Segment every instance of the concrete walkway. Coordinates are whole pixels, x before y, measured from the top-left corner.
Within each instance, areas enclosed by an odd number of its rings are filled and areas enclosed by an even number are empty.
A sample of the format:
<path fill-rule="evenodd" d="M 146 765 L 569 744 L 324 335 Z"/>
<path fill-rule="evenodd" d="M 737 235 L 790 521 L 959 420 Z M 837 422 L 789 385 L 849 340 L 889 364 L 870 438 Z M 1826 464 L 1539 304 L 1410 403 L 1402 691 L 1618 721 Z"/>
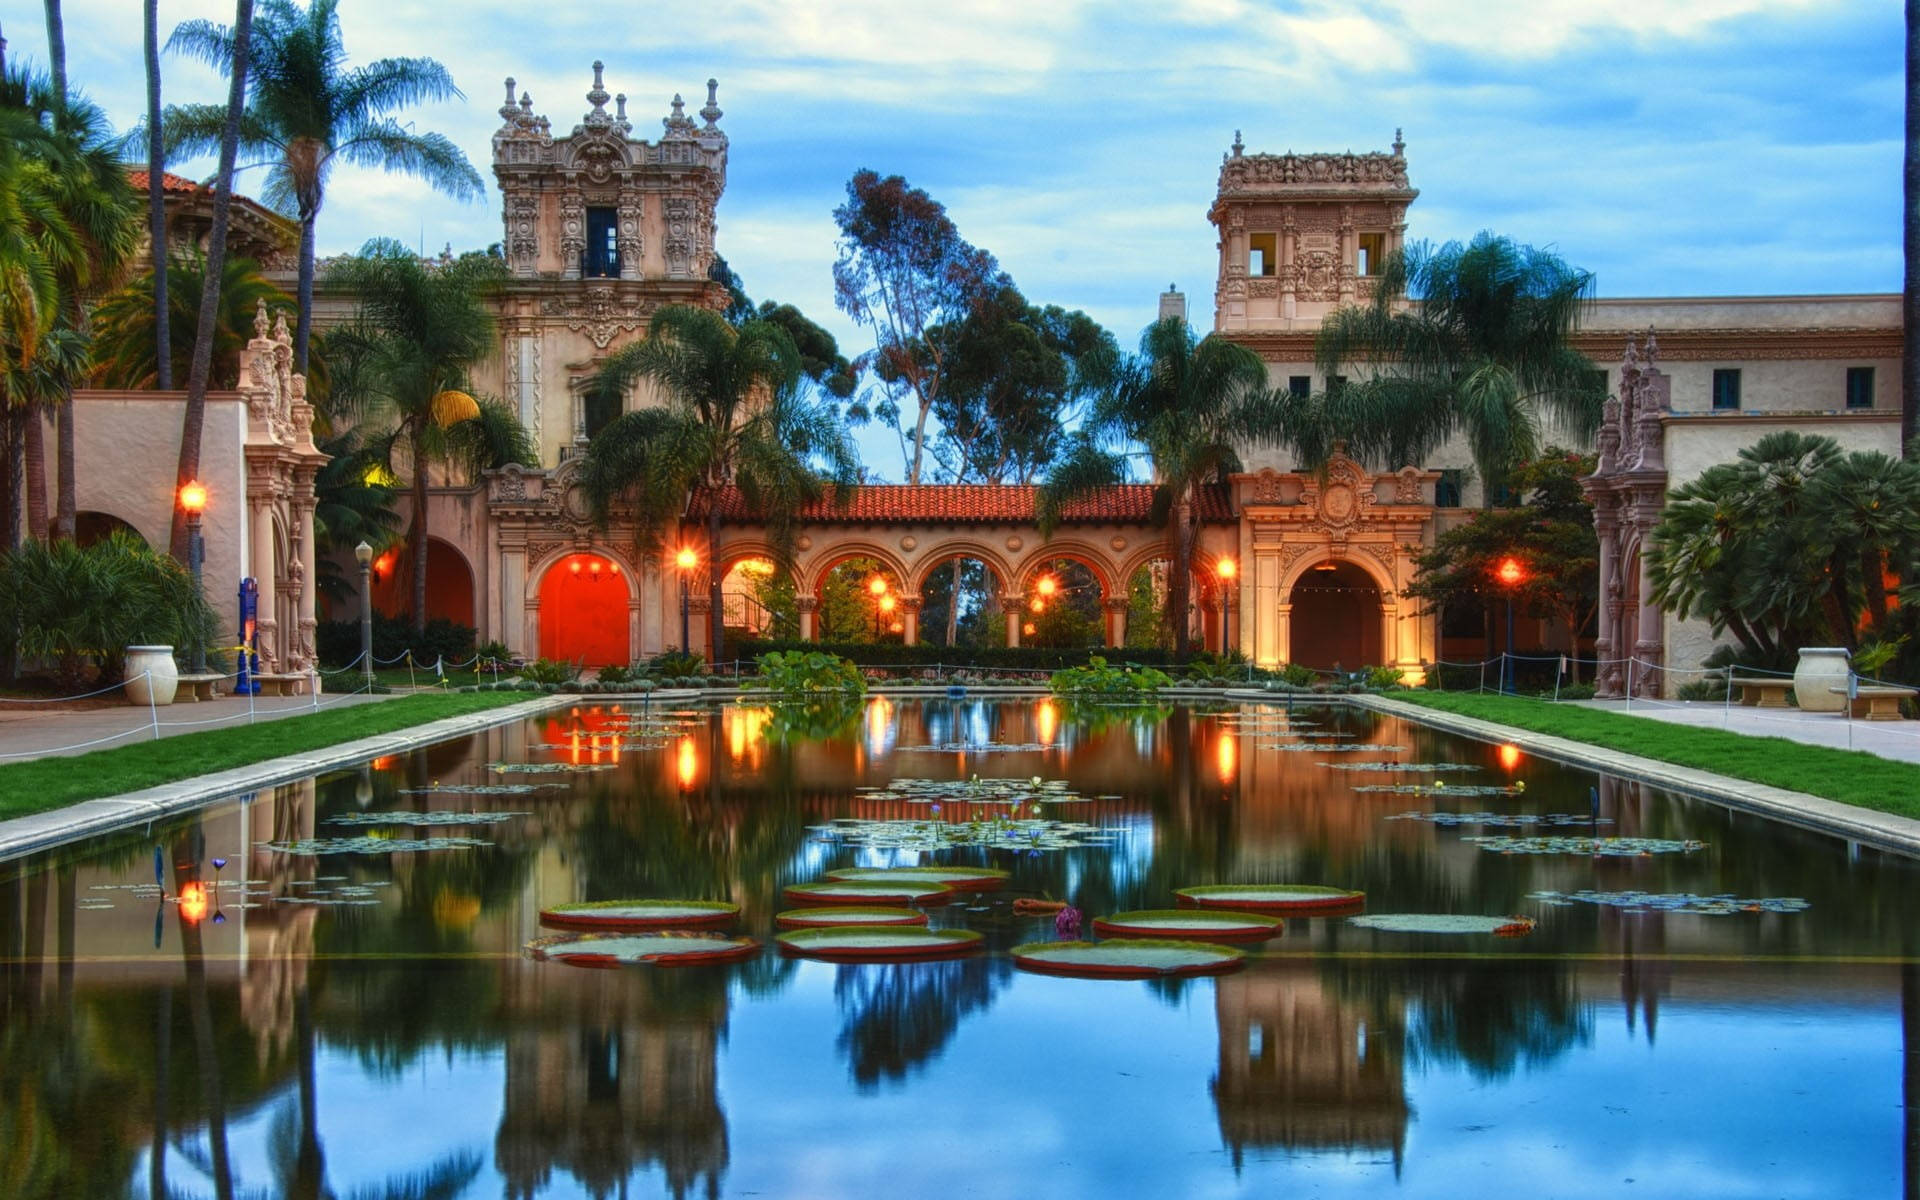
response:
<path fill-rule="evenodd" d="M 1764 709 L 1710 702 L 1636 701 L 1616 700 L 1570 701 L 1578 706 L 1698 728 L 1721 729 L 1754 736 L 1782 738 L 1806 744 L 1845 750 L 1859 750 L 1890 759 L 1920 764 L 1920 721 L 1878 721 L 1850 720 L 1837 713 L 1809 713 L 1796 708 Z"/>
<path fill-rule="evenodd" d="M 208 702 L 177 703 L 151 710 L 129 704 L 67 710 L 36 703 L 0 703 L 0 764 L 44 757 L 79 754 L 155 740 L 156 727 L 161 738 L 249 724 L 249 697 L 228 696 Z M 316 698 L 309 696 L 253 696 L 250 720 L 259 722 L 314 713 Z M 392 696 L 347 694 L 317 696 L 320 711 L 384 700 Z"/>

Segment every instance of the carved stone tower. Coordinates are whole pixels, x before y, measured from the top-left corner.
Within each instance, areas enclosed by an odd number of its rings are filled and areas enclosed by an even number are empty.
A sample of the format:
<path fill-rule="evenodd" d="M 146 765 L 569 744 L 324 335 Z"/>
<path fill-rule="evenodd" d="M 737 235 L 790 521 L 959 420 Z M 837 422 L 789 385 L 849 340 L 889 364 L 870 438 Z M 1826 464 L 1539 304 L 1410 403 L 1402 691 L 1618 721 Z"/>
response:
<path fill-rule="evenodd" d="M 1370 299 L 1387 257 L 1403 244 L 1407 207 L 1419 193 L 1409 186 L 1403 143 L 1397 131 L 1391 152 L 1295 155 L 1246 154 L 1238 131 L 1221 167 L 1217 198 L 1208 215 L 1219 231 L 1220 266 L 1216 288 L 1215 327 L 1216 331 L 1311 329 L 1333 308 Z"/>
<path fill-rule="evenodd" d="M 588 110 L 568 135 L 556 137 L 525 91 L 515 97 L 515 80 L 507 78 L 501 125 L 492 140 L 494 173 L 503 197 L 504 249 L 511 277 L 503 310 L 504 392 L 538 436 L 545 461 L 552 463 L 558 448 L 582 441 L 626 405 L 627 397 L 587 397 L 582 384 L 609 350 L 642 329 L 653 311 L 666 303 L 725 307 L 727 290 L 708 278 L 714 257 L 715 209 L 725 186 L 729 139 L 718 127 L 717 82 L 708 80 L 706 104 L 693 120 L 676 94 L 657 143 L 633 137 L 624 94 L 611 97 L 604 87 L 602 63 L 594 62 Z"/>

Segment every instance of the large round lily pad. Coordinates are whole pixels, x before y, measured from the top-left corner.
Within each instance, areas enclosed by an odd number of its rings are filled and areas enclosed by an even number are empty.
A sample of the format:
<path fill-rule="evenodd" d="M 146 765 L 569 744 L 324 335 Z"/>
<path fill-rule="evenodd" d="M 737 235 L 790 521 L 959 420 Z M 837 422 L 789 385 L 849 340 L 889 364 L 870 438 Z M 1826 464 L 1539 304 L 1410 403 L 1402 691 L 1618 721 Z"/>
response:
<path fill-rule="evenodd" d="M 949 957 L 969 953 L 979 948 L 983 935 L 974 931 L 953 929 L 935 930 L 894 925 L 856 925 L 837 928 L 800 929 L 775 935 L 783 949 L 810 957 L 850 962 Z"/>
<path fill-rule="evenodd" d="M 1364 904 L 1365 896 L 1363 892 L 1318 885 L 1288 884 L 1229 884 L 1178 889 L 1175 894 L 1183 904 L 1197 907 L 1253 911 L 1278 911 L 1305 914 L 1332 914 L 1358 911 Z"/>
<path fill-rule="evenodd" d="M 887 882 L 866 882 L 833 880 L 788 886 L 783 892 L 787 902 L 795 905 L 844 904 L 889 906 L 893 907 L 917 904 L 943 904 L 954 898 L 955 893 L 952 888 L 937 882 L 919 882 L 904 879 Z"/>
<path fill-rule="evenodd" d="M 829 878 L 834 880 L 891 884 L 896 882 L 937 883 L 957 891 L 994 889 L 1002 886 L 1010 876 L 1010 871 L 990 868 L 959 866 L 919 866 L 892 868 L 856 867 L 835 869 L 828 872 Z"/>
<path fill-rule="evenodd" d="M 1535 922 L 1528 918 L 1512 916 L 1489 916 L 1462 914 L 1391 913 L 1350 917 L 1349 924 L 1385 932 L 1458 935 L 1467 934 L 1493 934 L 1503 936 L 1518 936 L 1532 931 Z"/>
<path fill-rule="evenodd" d="M 1205 941 L 1263 941 L 1279 934 L 1283 927 L 1282 919 L 1273 916 L 1224 910 L 1189 908 L 1185 909 L 1129 911 L 1096 918 L 1092 921 L 1092 930 L 1101 937 L 1127 938 L 1194 939 Z"/>
<path fill-rule="evenodd" d="M 551 927 L 590 930 L 597 929 L 678 929 L 717 928 L 729 925 L 737 918 L 740 906 L 734 903 L 675 899 L 623 899 L 557 905 L 540 912 L 540 923 Z"/>
<path fill-rule="evenodd" d="M 609 967 L 632 964 L 679 966 L 734 962 L 754 956 L 760 945 L 754 938 L 705 933 L 660 931 L 640 933 L 583 933 L 539 938 L 527 943 L 526 950 L 535 959 L 564 962 L 576 966 Z"/>
<path fill-rule="evenodd" d="M 1079 941 L 1029 943 L 1013 947 L 1010 952 L 1017 966 L 1029 971 L 1070 976 L 1131 979 L 1226 973 L 1244 966 L 1243 952 L 1231 947 L 1202 942 L 1132 939 L 1098 944 Z"/>
<path fill-rule="evenodd" d="M 845 905 L 786 910 L 776 915 L 776 924 L 783 929 L 838 927 L 853 925 L 888 926 L 925 926 L 929 920 L 926 914 L 910 908 Z"/>

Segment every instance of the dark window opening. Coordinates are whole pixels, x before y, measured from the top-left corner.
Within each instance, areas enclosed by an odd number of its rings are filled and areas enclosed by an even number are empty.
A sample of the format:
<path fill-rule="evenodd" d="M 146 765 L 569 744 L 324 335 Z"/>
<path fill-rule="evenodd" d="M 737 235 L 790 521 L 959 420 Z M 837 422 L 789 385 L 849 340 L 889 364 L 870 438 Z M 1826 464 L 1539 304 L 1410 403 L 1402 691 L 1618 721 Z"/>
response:
<path fill-rule="evenodd" d="M 614 391 L 590 391 L 584 395 L 583 429 L 586 437 L 590 440 L 623 414 L 624 406 L 621 394 Z"/>
<path fill-rule="evenodd" d="M 583 253 L 581 274 L 586 278 L 617 278 L 620 274 L 620 257 L 617 244 L 617 209 L 610 207 L 588 207 L 587 212 L 587 231 L 586 248 Z"/>
<path fill-rule="evenodd" d="M 1355 272 L 1360 277 L 1378 276 L 1384 273 L 1385 245 L 1386 234 L 1381 233 L 1361 233 L 1357 238 Z"/>
<path fill-rule="evenodd" d="M 1458 508 L 1462 506 L 1463 472 L 1459 469 L 1442 469 L 1439 473 L 1441 478 L 1436 482 L 1435 505 L 1441 508 Z"/>
<path fill-rule="evenodd" d="M 1309 397 L 1311 390 L 1311 376 L 1296 375 L 1288 377 L 1288 389 L 1291 396 L 1303 399 Z"/>
<path fill-rule="evenodd" d="M 1869 409 L 1874 407 L 1874 367 L 1849 367 L 1846 374 L 1846 407 L 1850 409 Z"/>
<path fill-rule="evenodd" d="M 1712 375 L 1712 408 L 1717 411 L 1734 411 L 1740 409 L 1741 373 L 1740 369 L 1715 369 Z"/>

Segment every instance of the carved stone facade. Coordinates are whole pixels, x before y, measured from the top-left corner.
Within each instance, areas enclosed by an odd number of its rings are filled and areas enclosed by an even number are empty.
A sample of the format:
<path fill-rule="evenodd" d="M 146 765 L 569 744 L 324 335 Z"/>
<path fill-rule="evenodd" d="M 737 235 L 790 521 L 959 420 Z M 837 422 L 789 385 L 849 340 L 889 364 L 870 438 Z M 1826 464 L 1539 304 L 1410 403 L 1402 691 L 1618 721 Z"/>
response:
<path fill-rule="evenodd" d="M 1598 458 L 1595 474 L 1583 481 L 1583 489 L 1594 506 L 1599 548 L 1599 633 L 1596 645 L 1598 695 L 1661 695 L 1665 648 L 1662 614 L 1653 602 L 1651 575 L 1645 553 L 1665 502 L 1669 484 L 1663 419 L 1671 414 L 1671 381 L 1658 367 L 1659 348 L 1655 334 L 1649 329 L 1643 347 L 1633 339 L 1627 340 L 1618 395 L 1607 400 L 1597 440 Z"/>

